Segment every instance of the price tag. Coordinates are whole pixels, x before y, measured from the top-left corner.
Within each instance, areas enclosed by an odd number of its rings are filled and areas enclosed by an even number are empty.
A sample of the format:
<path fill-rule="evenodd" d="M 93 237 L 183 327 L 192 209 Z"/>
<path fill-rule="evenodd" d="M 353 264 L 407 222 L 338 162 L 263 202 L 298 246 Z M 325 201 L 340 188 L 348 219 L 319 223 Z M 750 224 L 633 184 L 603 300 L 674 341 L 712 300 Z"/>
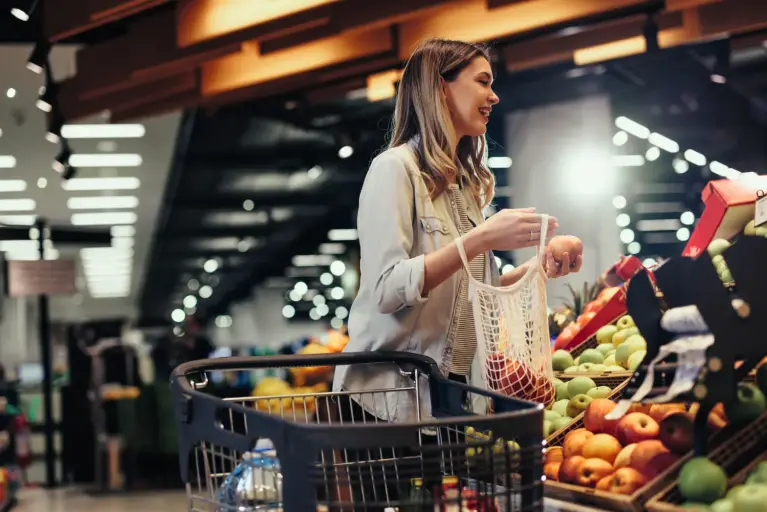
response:
<path fill-rule="evenodd" d="M 767 193 L 760 189 L 757 193 L 757 199 L 755 205 L 755 226 L 759 226 L 767 223 Z"/>

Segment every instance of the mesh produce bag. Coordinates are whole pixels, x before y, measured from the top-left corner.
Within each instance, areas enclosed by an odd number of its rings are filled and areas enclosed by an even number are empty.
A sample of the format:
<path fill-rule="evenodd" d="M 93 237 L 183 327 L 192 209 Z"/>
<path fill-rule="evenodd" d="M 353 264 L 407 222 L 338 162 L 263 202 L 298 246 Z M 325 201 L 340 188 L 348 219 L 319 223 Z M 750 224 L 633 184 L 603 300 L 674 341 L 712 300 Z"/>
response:
<path fill-rule="evenodd" d="M 549 217 L 542 215 L 541 239 L 535 260 L 521 279 L 512 285 L 501 287 L 492 286 L 476 280 L 470 275 L 469 264 L 461 238 L 455 239 L 469 280 L 469 296 L 472 306 L 477 338 L 477 354 L 482 364 L 482 381 L 489 389 L 505 395 L 536 402 L 547 405 L 555 400 L 547 308 L 546 283 L 547 279 L 543 264 L 545 241 Z"/>

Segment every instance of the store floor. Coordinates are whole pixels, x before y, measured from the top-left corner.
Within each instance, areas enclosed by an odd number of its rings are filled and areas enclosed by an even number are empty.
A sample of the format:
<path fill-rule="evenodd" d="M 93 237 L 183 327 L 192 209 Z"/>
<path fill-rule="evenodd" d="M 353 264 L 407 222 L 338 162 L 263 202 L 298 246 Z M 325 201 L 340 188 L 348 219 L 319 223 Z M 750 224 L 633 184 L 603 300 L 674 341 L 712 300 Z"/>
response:
<path fill-rule="evenodd" d="M 60 489 L 49 491 L 38 489 L 29 489 L 22 492 L 19 497 L 19 502 L 12 512 L 79 512 L 87 510 L 94 510 L 101 512 L 186 512 L 188 503 L 184 491 L 172 492 L 137 493 L 96 497 L 87 495 L 77 489 Z"/>

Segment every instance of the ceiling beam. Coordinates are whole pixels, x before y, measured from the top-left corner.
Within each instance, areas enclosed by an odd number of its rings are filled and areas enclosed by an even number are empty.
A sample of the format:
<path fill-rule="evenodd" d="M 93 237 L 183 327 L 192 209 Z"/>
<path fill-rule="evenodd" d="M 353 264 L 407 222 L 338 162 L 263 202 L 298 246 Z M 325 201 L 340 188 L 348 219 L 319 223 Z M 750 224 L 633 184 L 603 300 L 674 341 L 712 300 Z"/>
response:
<path fill-rule="evenodd" d="M 73 37 L 98 27 L 113 23 L 167 3 L 172 0 L 92 0 L 84 1 L 67 2 L 66 8 L 62 9 L 61 3 L 53 2 L 43 2 L 43 25 L 46 38 L 52 42 L 56 42 Z"/>

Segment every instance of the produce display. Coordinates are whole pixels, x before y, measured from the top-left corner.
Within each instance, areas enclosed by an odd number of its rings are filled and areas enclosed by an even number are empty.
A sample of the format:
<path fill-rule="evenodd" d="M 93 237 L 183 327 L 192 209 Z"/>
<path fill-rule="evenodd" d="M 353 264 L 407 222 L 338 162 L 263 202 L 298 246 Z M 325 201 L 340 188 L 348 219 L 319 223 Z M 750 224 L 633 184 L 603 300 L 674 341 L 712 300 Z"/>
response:
<path fill-rule="evenodd" d="M 544 411 L 544 436 L 548 437 L 569 425 L 584 412 L 593 399 L 606 398 L 613 392 L 613 388 L 604 385 L 600 386 L 596 384 L 594 380 L 585 376 L 578 376 L 566 382 L 554 378 L 556 393 L 556 401 Z"/>
<path fill-rule="evenodd" d="M 597 348 L 588 348 L 575 358 L 567 350 L 559 349 L 552 354 L 552 364 L 555 371 L 567 373 L 585 372 L 590 373 L 601 373 L 607 371 L 623 372 L 635 370 L 645 357 L 647 347 L 646 340 L 642 337 L 631 316 L 625 314 L 613 324 L 604 326 L 597 331 L 596 336 Z"/>
<path fill-rule="evenodd" d="M 678 489 L 686 501 L 683 505 L 683 509 L 704 512 L 755 512 L 767 509 L 767 461 L 761 461 L 750 471 L 745 483 L 731 487 L 728 491 L 728 476 L 722 467 L 704 457 L 695 457 L 684 464 L 678 479 Z"/>
<path fill-rule="evenodd" d="M 578 291 L 568 284 L 571 296 L 564 306 L 555 309 L 549 316 L 549 323 L 551 335 L 556 337 L 554 344 L 554 349 L 560 349 L 566 347 L 583 326 L 593 319 L 597 312 L 619 291 L 620 287 L 606 287 L 599 282 L 595 284 L 584 283 L 582 290 Z"/>
<path fill-rule="evenodd" d="M 608 420 L 605 416 L 617 406 L 607 398 L 593 398 L 586 407 L 583 418 L 584 427 L 573 430 L 567 433 L 561 446 L 548 449 L 545 455 L 544 473 L 549 480 L 620 494 L 631 494 L 659 475 L 692 449 L 694 408 L 690 409 L 685 404 L 672 404 L 634 405 L 631 411 L 619 420 Z M 714 430 L 726 424 L 723 410 L 719 408 L 711 412 L 709 423 Z"/>
<path fill-rule="evenodd" d="M 276 377 L 263 377 L 252 391 L 252 397 L 268 397 L 255 400 L 255 407 L 259 410 L 273 414 L 279 411 L 281 415 L 290 414 L 294 412 L 305 412 L 310 415 L 314 413 L 316 408 L 315 396 L 304 396 L 328 391 L 329 387 L 327 382 L 321 382 L 311 386 L 304 387 L 300 386 L 292 387 L 285 381 Z"/>

